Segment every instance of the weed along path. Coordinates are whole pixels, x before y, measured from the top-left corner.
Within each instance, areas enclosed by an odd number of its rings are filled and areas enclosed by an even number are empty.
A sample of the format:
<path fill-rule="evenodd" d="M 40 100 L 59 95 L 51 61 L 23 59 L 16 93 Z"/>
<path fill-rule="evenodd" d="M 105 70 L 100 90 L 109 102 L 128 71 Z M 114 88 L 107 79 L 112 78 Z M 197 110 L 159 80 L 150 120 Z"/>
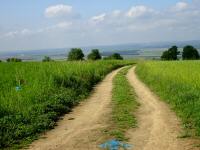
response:
<path fill-rule="evenodd" d="M 141 104 L 139 108 L 136 116 L 138 121 L 138 128 L 129 130 L 127 135 L 130 139 L 130 143 L 134 145 L 134 150 L 188 150 L 195 149 L 191 143 L 191 141 L 186 140 L 188 139 L 179 138 L 181 130 L 179 121 L 176 116 L 168 107 L 164 102 L 160 101 L 158 97 L 149 90 L 137 77 L 135 73 L 135 67 L 134 67 L 128 71 L 127 77 L 131 85 L 134 87 L 136 95 L 137 95 L 139 103 Z"/>
<path fill-rule="evenodd" d="M 112 94 L 112 81 L 114 77 L 120 69 L 118 69 L 107 75 L 105 79 L 101 83 L 97 85 L 92 95 L 86 100 L 81 103 L 71 113 L 64 116 L 63 120 L 58 122 L 58 126 L 54 129 L 46 133 L 44 137 L 32 143 L 29 148 L 31 150 L 94 150 L 98 149 L 99 142 L 102 142 L 102 128 L 105 128 L 107 126 L 106 121 L 111 111 L 111 106 L 110 106 Z"/>

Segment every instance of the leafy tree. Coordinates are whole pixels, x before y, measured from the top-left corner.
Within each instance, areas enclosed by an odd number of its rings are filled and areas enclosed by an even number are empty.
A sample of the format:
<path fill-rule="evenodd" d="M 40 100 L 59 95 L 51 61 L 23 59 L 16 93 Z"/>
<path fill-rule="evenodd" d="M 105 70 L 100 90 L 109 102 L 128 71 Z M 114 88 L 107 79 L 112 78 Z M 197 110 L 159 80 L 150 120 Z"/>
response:
<path fill-rule="evenodd" d="M 123 58 L 120 54 L 116 53 L 114 53 L 111 57 L 111 58 L 121 60 L 123 60 Z"/>
<path fill-rule="evenodd" d="M 18 58 L 16 58 L 12 57 L 14 58 L 9 58 L 5 61 L 10 62 L 22 62 L 22 60 Z"/>
<path fill-rule="evenodd" d="M 185 46 L 183 49 L 183 51 L 182 56 L 183 60 L 194 60 L 199 59 L 200 55 L 199 57 L 199 53 L 197 49 L 192 46 L 188 45 L 189 46 Z"/>
<path fill-rule="evenodd" d="M 84 59 L 84 55 L 82 51 L 82 49 L 78 48 L 72 48 L 68 55 L 68 60 L 70 61 L 79 60 L 83 60 Z"/>
<path fill-rule="evenodd" d="M 45 56 L 42 61 L 44 62 L 48 62 L 53 61 L 49 56 Z"/>
<path fill-rule="evenodd" d="M 112 59 L 117 60 L 123 60 L 123 58 L 119 53 L 116 53 L 112 54 L 112 55 L 105 58 L 103 59 L 108 60 L 114 60 Z"/>
<path fill-rule="evenodd" d="M 161 57 L 162 60 L 171 60 L 169 59 L 170 57 L 169 56 L 169 52 L 168 51 L 164 51 Z"/>
<path fill-rule="evenodd" d="M 89 60 L 97 60 L 101 59 L 101 54 L 100 54 L 98 49 L 93 49 L 91 53 L 87 56 Z"/>
<path fill-rule="evenodd" d="M 178 47 L 177 46 L 173 46 L 166 51 L 164 51 L 161 57 L 162 60 L 177 60 L 178 59 L 177 55 L 181 53 L 178 51 Z"/>
<path fill-rule="evenodd" d="M 3 61 L 1 60 L 0 60 L 1 63 Z"/>

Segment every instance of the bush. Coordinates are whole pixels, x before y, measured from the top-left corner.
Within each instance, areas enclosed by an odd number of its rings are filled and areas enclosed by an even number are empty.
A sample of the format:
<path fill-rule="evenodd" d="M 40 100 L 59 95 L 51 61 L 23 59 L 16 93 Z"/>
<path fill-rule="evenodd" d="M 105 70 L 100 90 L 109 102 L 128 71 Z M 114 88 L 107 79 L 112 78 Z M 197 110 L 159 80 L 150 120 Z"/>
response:
<path fill-rule="evenodd" d="M 101 54 L 100 54 L 98 49 L 93 49 L 91 53 L 88 55 L 88 59 L 91 60 L 97 60 L 101 59 Z"/>
<path fill-rule="evenodd" d="M 197 50 L 197 49 L 192 46 L 188 45 L 189 46 L 185 46 L 183 50 L 182 56 L 183 60 L 194 60 L 199 59 L 199 54 Z"/>
<path fill-rule="evenodd" d="M 44 62 L 48 62 L 53 61 L 49 56 L 45 56 L 42 61 Z"/>
<path fill-rule="evenodd" d="M 82 51 L 82 49 L 78 48 L 72 48 L 68 55 L 68 60 L 70 61 L 79 60 L 83 60 L 84 59 L 84 55 Z"/>
<path fill-rule="evenodd" d="M 119 53 L 116 53 L 112 54 L 112 55 L 105 58 L 103 59 L 108 60 L 123 60 L 123 58 Z"/>
<path fill-rule="evenodd" d="M 9 58 L 5 61 L 10 62 L 22 62 L 22 60 L 18 58 L 16 58 L 12 57 L 14 58 Z"/>
<path fill-rule="evenodd" d="M 162 60 L 177 60 L 178 59 L 177 56 L 180 52 L 178 50 L 177 46 L 172 46 L 171 48 L 166 51 L 164 51 L 161 57 Z"/>

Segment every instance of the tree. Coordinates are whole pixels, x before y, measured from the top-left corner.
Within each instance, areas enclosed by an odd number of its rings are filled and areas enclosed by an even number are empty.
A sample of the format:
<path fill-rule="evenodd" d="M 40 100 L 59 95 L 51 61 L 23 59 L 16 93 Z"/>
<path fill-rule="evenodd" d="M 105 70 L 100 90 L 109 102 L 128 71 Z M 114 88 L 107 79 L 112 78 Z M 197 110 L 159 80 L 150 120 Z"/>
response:
<path fill-rule="evenodd" d="M 16 58 L 12 57 L 14 58 L 9 58 L 5 61 L 10 62 L 22 62 L 22 60 L 18 58 Z"/>
<path fill-rule="evenodd" d="M 101 54 L 100 54 L 98 49 L 93 49 L 92 52 L 86 57 L 90 60 L 97 60 L 101 59 Z"/>
<path fill-rule="evenodd" d="M 177 55 L 181 54 L 180 53 L 178 50 L 178 47 L 177 46 L 173 46 L 166 51 L 164 51 L 161 57 L 162 60 L 177 60 L 178 59 Z"/>
<path fill-rule="evenodd" d="M 45 56 L 42 61 L 45 62 L 49 62 L 53 60 L 49 57 L 49 56 Z"/>
<path fill-rule="evenodd" d="M 197 49 L 192 46 L 188 45 L 189 46 L 185 46 L 183 49 L 183 51 L 182 56 L 183 60 L 194 60 L 199 59 L 200 55 L 199 57 L 199 53 Z"/>
<path fill-rule="evenodd" d="M 116 53 L 112 54 L 112 55 L 105 58 L 104 59 L 108 60 L 112 59 L 119 60 L 123 60 L 123 58 L 119 53 Z"/>
<path fill-rule="evenodd" d="M 162 60 L 169 60 L 169 52 L 168 51 L 164 51 L 161 57 Z"/>
<path fill-rule="evenodd" d="M 84 59 L 84 55 L 81 49 L 79 48 L 72 48 L 68 55 L 68 60 L 70 61 L 79 60 L 83 60 Z"/>
<path fill-rule="evenodd" d="M 3 61 L 1 60 L 0 60 L 1 63 Z"/>
<path fill-rule="evenodd" d="M 123 58 L 119 53 L 115 53 L 112 55 L 111 56 L 112 59 L 123 60 Z"/>

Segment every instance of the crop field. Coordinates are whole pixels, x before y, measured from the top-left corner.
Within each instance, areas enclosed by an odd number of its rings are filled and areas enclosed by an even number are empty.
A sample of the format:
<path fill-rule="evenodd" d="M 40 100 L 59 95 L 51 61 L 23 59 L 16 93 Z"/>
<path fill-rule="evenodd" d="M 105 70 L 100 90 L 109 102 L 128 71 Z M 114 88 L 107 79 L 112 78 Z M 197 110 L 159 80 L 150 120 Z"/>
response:
<path fill-rule="evenodd" d="M 160 96 L 162 100 L 166 101 L 176 112 L 178 116 L 182 119 L 183 125 L 187 131 L 191 131 L 184 136 L 189 136 L 194 133 L 199 136 L 200 134 L 200 77 L 200 61 L 173 61 L 169 62 L 165 61 L 161 62 L 161 61 L 149 61 L 139 63 L 136 69 L 137 74 L 138 74 L 140 79 L 144 81 L 154 92 Z M 190 132 L 194 130 L 196 132 Z"/>
<path fill-rule="evenodd" d="M 58 117 L 70 111 L 73 106 L 77 105 L 79 101 L 87 97 L 95 84 L 104 78 L 106 74 L 119 67 L 132 63 L 131 61 L 104 61 L 90 62 L 84 61 L 86 62 L 53 62 L 43 63 L 39 62 L 15 63 L 1 63 L 0 66 L 0 148 L 12 146 L 21 143 L 28 142 L 37 137 L 37 134 L 47 130 L 53 128 Z"/>

